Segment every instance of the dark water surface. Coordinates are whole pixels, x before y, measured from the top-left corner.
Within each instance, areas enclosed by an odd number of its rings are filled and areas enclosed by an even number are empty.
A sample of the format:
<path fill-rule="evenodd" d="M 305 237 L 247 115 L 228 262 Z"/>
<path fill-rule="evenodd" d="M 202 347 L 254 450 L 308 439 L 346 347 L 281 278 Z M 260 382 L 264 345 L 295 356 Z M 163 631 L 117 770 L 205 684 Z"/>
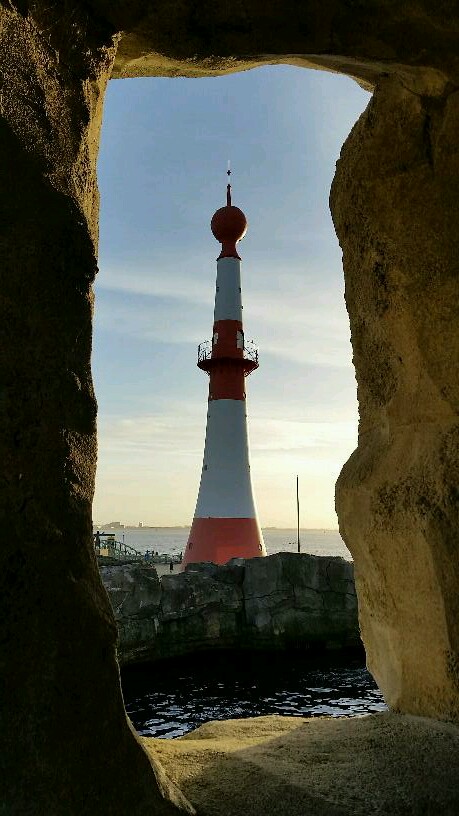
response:
<path fill-rule="evenodd" d="M 355 716 L 385 710 L 386 707 L 381 694 L 370 674 L 366 671 L 362 658 L 313 658 L 293 653 L 214 653 L 164 663 L 127 669 L 122 672 L 122 683 L 126 709 L 136 729 L 141 735 L 168 738 L 178 737 L 211 720 L 249 717 L 272 714 L 295 716 Z"/>

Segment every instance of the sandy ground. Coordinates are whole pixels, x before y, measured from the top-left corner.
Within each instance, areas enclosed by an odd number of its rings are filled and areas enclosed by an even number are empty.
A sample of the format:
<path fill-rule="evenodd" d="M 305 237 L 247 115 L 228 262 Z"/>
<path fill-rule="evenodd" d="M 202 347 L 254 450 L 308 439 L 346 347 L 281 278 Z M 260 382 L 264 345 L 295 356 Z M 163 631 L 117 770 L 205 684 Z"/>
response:
<path fill-rule="evenodd" d="M 143 739 L 146 749 L 159 759 L 168 777 L 177 784 L 201 816 L 362 816 L 459 816 L 459 727 L 420 717 L 383 713 L 356 718 L 305 718 L 270 716 L 251 719 L 208 723 L 190 734 L 174 740 Z"/>

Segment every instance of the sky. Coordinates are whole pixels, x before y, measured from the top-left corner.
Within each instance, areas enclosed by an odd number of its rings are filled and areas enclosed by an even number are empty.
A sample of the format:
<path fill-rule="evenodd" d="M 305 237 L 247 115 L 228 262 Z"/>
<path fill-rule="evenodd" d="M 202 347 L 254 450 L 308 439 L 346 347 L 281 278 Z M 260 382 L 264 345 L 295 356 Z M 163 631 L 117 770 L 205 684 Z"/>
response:
<path fill-rule="evenodd" d="M 341 253 L 328 208 L 329 190 L 341 146 L 370 96 L 348 77 L 287 66 L 272 66 L 227 76 L 199 79 L 146 78 L 111 81 L 107 92 L 98 169 L 101 198 L 99 272 L 96 281 L 95 330 L 92 363 L 98 406 L 99 453 L 93 514 L 95 524 L 112 521 L 157 526 L 190 525 L 198 492 L 204 446 L 208 380 L 196 365 L 198 343 L 211 337 L 218 244 L 210 232 L 210 218 L 225 202 L 227 160 L 231 160 L 234 204 L 244 210 L 250 227 L 238 248 L 241 256 L 245 335 L 259 346 L 260 366 L 248 379 L 248 404 L 252 475 L 261 526 L 294 527 L 296 523 L 295 479 L 299 475 L 302 528 L 337 528 L 333 487 L 342 466 L 356 446 L 358 414 L 348 318 L 345 307 Z"/>

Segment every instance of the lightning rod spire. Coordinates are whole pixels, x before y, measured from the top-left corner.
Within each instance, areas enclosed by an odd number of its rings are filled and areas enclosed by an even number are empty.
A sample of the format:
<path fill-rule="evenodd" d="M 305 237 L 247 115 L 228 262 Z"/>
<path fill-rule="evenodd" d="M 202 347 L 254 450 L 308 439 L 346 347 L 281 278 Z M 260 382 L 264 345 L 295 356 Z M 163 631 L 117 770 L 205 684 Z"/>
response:
<path fill-rule="evenodd" d="M 231 185 L 230 181 L 231 173 L 231 167 L 230 160 L 228 160 L 227 171 L 228 180 L 227 189 L 227 206 L 231 206 Z"/>

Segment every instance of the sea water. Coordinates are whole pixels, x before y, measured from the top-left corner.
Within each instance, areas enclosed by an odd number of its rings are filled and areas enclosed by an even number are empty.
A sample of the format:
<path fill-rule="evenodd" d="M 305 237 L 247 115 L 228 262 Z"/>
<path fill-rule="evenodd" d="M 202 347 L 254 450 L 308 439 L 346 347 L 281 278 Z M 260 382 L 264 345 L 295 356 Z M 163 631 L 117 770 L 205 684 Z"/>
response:
<path fill-rule="evenodd" d="M 149 527 L 143 528 L 111 530 L 105 532 L 115 533 L 115 538 L 142 553 L 149 551 L 170 554 L 184 552 L 189 534 L 189 527 L 157 528 Z M 317 530 L 305 529 L 300 531 L 300 544 L 301 552 L 317 555 L 325 555 L 340 556 L 346 559 L 352 559 L 337 530 Z M 278 552 L 297 552 L 297 531 L 293 529 L 265 528 L 263 534 L 268 555 Z"/>
<path fill-rule="evenodd" d="M 262 653 L 249 652 L 229 653 L 213 652 L 192 657 L 122 670 L 122 683 L 126 709 L 136 729 L 141 735 L 168 738 L 180 736 L 210 720 L 252 717 L 271 714 L 302 717 L 321 716 L 357 716 L 386 710 L 382 696 L 373 679 L 364 666 L 362 657 L 322 657 L 321 661 L 304 652 Z"/>
<path fill-rule="evenodd" d="M 292 716 L 355 716 L 384 710 L 386 707 L 380 691 L 365 667 L 363 658 L 338 657 L 317 659 L 304 652 L 271 654 L 251 653 L 228 654 L 216 653 L 122 670 L 122 683 L 126 709 L 137 731 L 142 735 L 170 738 L 182 735 L 210 720 L 277 714 Z M 152 551 L 170 554 L 184 552 L 190 528 L 143 528 L 115 531 L 116 538 L 141 552 Z M 300 530 L 301 552 L 317 555 L 340 556 L 349 560 L 351 556 L 337 530 Z M 297 531 L 293 529 L 278 529 L 268 528 L 263 531 L 267 552 L 297 552 Z"/>

